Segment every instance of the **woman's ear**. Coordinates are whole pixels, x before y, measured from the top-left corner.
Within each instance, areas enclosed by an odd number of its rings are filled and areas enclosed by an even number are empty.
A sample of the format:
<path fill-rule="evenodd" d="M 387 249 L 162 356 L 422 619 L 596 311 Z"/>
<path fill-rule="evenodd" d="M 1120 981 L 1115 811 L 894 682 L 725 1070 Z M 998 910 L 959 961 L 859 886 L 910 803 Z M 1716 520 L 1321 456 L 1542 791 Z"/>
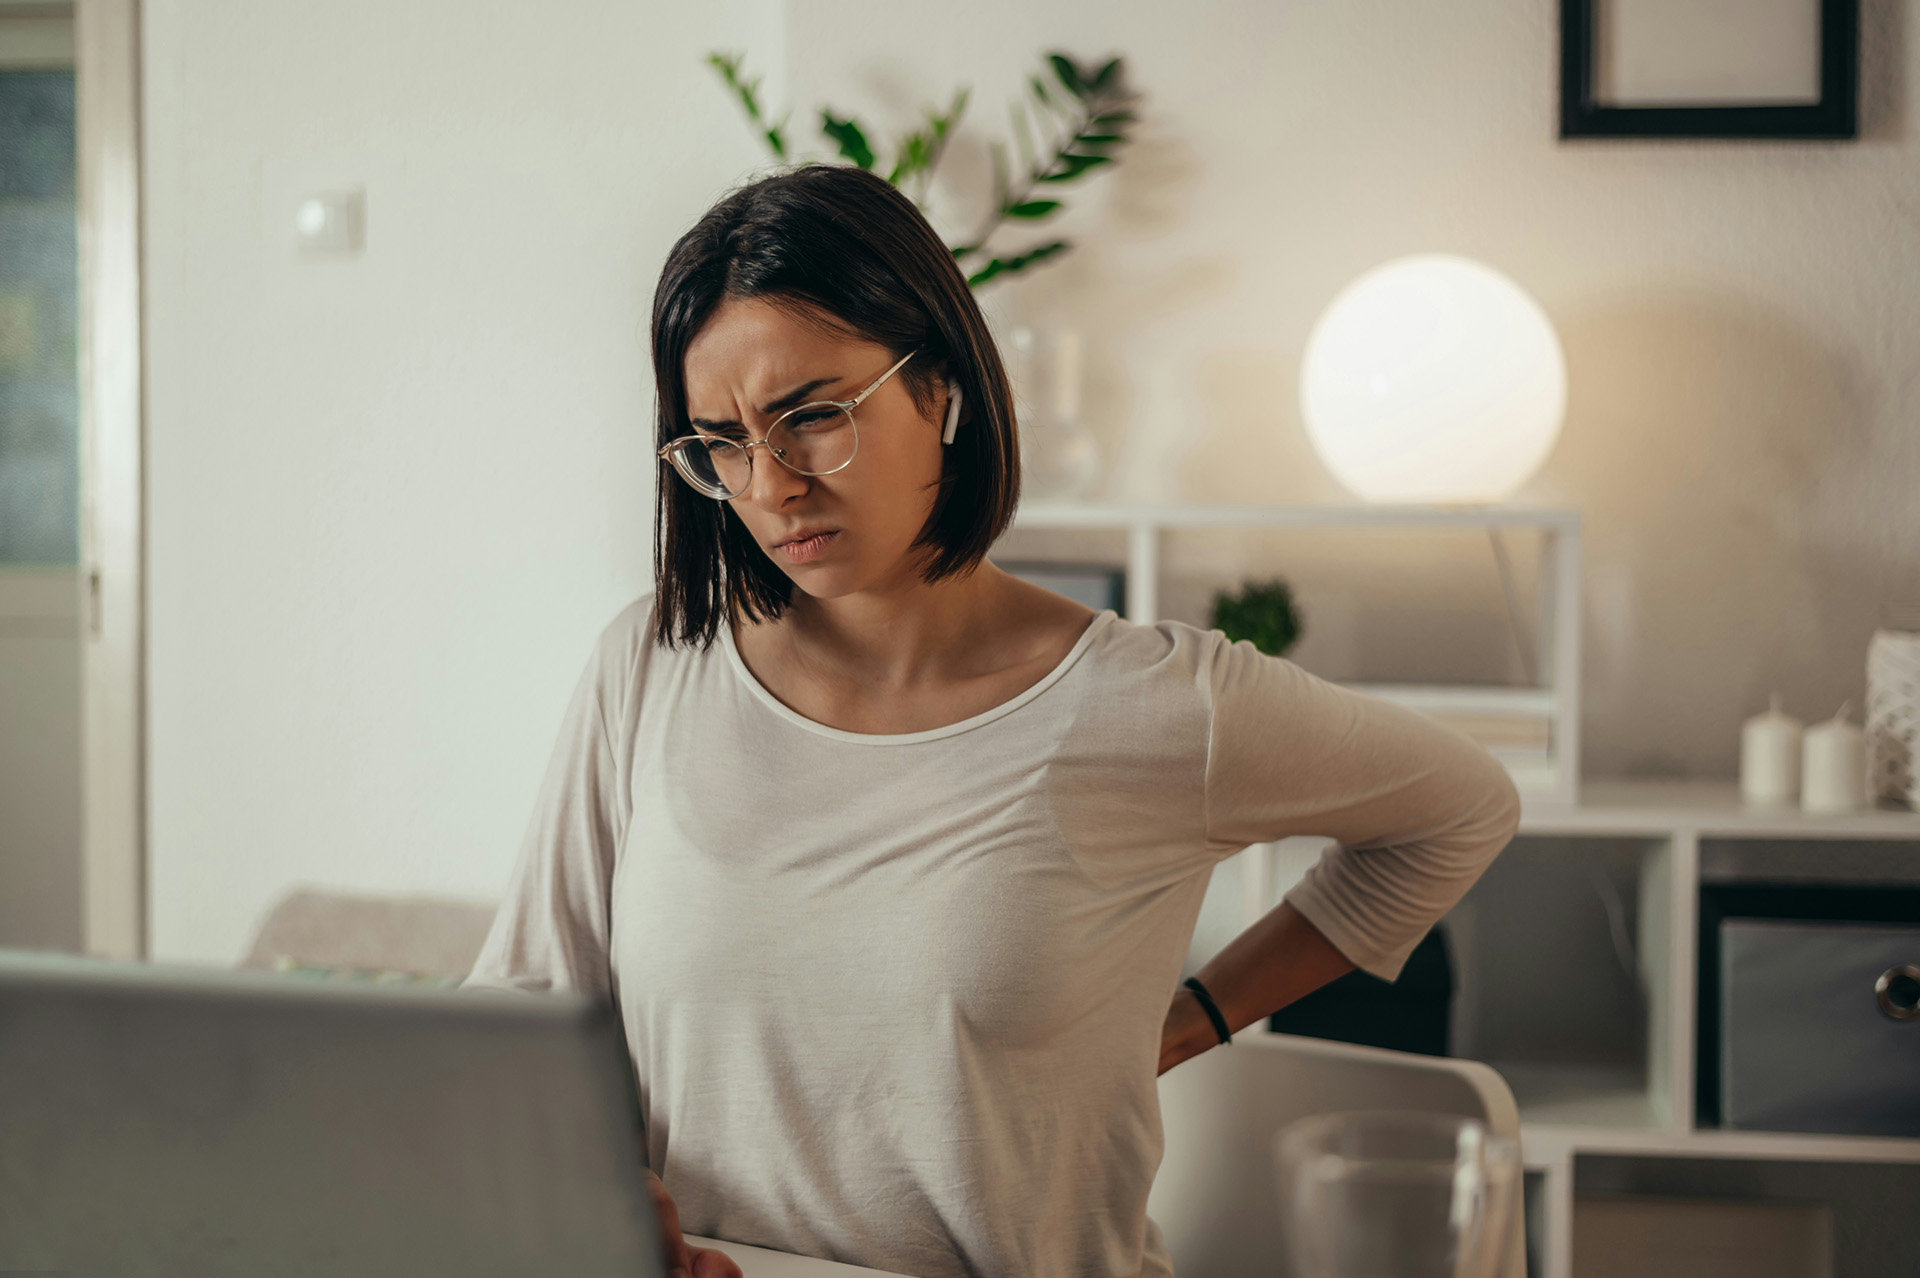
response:
<path fill-rule="evenodd" d="M 956 382 L 949 382 L 949 402 L 943 435 L 943 444 L 950 445 L 954 440 L 962 404 L 962 391 Z"/>

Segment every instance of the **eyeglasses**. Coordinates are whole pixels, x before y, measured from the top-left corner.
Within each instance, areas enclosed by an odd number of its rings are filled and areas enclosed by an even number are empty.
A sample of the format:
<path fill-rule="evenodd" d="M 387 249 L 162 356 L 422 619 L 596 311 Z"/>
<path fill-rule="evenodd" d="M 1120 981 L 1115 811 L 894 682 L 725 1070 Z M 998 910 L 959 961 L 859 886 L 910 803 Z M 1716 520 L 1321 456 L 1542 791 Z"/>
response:
<path fill-rule="evenodd" d="M 764 447 L 774 459 L 796 473 L 812 477 L 836 473 L 851 463 L 858 448 L 858 435 L 852 412 L 917 353 L 918 347 L 899 360 L 868 387 L 850 400 L 809 402 L 785 412 L 772 423 L 762 439 L 746 443 L 718 436 L 696 433 L 676 438 L 659 450 L 658 456 L 670 461 L 681 477 L 697 491 L 720 501 L 738 497 L 748 490 L 752 474 L 752 449 Z"/>

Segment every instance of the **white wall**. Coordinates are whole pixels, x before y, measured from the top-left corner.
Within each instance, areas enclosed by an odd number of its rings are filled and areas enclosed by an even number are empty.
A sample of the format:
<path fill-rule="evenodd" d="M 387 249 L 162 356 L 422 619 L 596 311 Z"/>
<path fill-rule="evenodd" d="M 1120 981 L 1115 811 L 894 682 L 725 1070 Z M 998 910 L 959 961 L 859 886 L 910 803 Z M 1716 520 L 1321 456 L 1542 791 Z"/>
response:
<path fill-rule="evenodd" d="M 1882 597 L 1920 582 L 1920 29 L 1911 0 L 1865 0 L 1865 139 L 1853 144 L 1557 143 L 1555 6 L 1532 0 L 1214 2 L 984 0 L 965 6 L 850 0 L 674 6 L 593 0 L 560 7 L 452 0 L 297 5 L 283 0 L 153 0 L 147 5 L 153 928 L 156 955 L 231 961 L 259 911 L 291 880 L 490 896 L 503 883 L 562 704 L 596 627 L 643 583 L 648 555 L 646 302 L 668 242 L 761 155 L 698 58 L 709 47 L 746 48 L 803 109 L 823 99 L 893 125 L 967 81 L 977 98 L 935 211 L 954 226 L 1032 51 L 1125 52 L 1148 98 L 1142 140 L 1115 175 L 1075 196 L 1076 254 L 992 300 L 1002 317 L 1070 317 L 1090 334 L 1090 412 L 1113 460 L 1109 496 L 1257 501 L 1344 500 L 1299 432 L 1294 375 L 1308 327 L 1335 290 L 1369 265 L 1411 250 L 1458 250 L 1498 265 L 1536 294 L 1562 332 L 1573 382 L 1565 438 L 1522 500 L 1579 506 L 1589 518 L 1586 751 L 1591 771 L 1731 773 L 1738 722 L 1776 686 L 1809 718 L 1859 693 L 1865 644 Z M 1302 661 L 1335 677 L 1499 676 L 1511 670 L 1485 545 L 1299 546 L 1246 539 L 1180 548 L 1166 604 L 1197 615 L 1212 584 L 1262 569 L 1295 575 L 1309 611 Z M 350 180 L 368 185 L 369 246 L 358 262 L 302 263 L 286 244 L 293 199 Z"/>
<path fill-rule="evenodd" d="M 294 3 L 287 0 L 151 0 L 145 7 L 145 133 L 149 406 L 151 937 L 156 958 L 233 962 L 263 910 L 291 882 L 492 897 L 502 886 L 565 700 L 598 628 L 645 584 L 650 566 L 651 406 L 645 327 L 653 282 L 670 241 L 756 159 L 699 60 L 709 48 L 778 43 L 779 15 L 770 4 L 523 3 L 431 0 Z M 300 261 L 291 247 L 293 207 L 304 194 L 343 183 L 367 188 L 366 251 L 351 261 Z"/>
<path fill-rule="evenodd" d="M 1920 24 L 1913 0 L 1863 0 L 1863 138 L 1855 143 L 1557 141 L 1557 6 L 1540 0 L 1287 0 L 1283 3 L 987 0 L 969 6 L 810 0 L 788 44 L 796 103 L 826 100 L 875 121 L 908 122 L 915 103 L 942 101 L 955 82 L 975 85 L 973 143 L 958 153 L 940 210 L 965 226 L 985 136 L 1000 135 L 1031 50 L 1125 53 L 1147 98 L 1140 142 L 1104 188 L 1087 188 L 1065 228 L 1079 249 L 995 303 L 1007 316 L 1066 317 L 1089 332 L 1089 414 L 1113 459 L 1108 494 L 1149 500 L 1350 501 L 1313 455 L 1298 421 L 1297 363 L 1311 324 L 1338 289 L 1366 268 L 1409 251 L 1454 251 L 1492 262 L 1536 295 L 1558 328 L 1569 358 L 1570 406 L 1561 445 L 1518 501 L 1579 507 L 1587 518 L 1584 751 L 1588 773 L 1733 775 L 1740 721 L 1778 688 L 1801 717 L 1822 718 L 1863 693 L 1865 650 L 1884 598 L 1920 592 Z M 1245 573 L 1287 572 L 1302 593 L 1308 632 L 1295 657 L 1335 678 L 1503 678 L 1515 673 L 1491 557 L 1483 540 L 1347 539 L 1200 538 L 1173 549 L 1162 608 L 1198 621 L 1212 589 Z"/>

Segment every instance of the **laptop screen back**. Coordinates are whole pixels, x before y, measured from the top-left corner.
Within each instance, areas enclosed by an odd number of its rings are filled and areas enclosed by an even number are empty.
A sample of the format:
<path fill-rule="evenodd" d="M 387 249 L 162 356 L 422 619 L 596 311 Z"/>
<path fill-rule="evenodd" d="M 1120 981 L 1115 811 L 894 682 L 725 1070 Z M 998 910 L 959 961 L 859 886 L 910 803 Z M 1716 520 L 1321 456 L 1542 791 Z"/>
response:
<path fill-rule="evenodd" d="M 643 1174 L 639 1112 L 614 1009 L 584 997 L 415 990 L 0 951 L 0 1269 L 83 1275 L 520 1275 L 539 1273 L 658 1278 L 661 1252 Z"/>

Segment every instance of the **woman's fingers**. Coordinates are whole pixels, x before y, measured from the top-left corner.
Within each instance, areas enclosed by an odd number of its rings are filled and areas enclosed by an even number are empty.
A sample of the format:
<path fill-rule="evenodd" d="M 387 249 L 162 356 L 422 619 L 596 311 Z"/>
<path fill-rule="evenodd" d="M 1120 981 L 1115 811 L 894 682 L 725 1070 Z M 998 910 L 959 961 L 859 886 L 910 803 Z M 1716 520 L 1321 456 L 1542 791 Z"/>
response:
<path fill-rule="evenodd" d="M 724 1253 L 715 1249 L 694 1249 L 687 1244 L 679 1223 L 677 1207 L 661 1180 L 651 1169 L 646 1169 L 647 1187 L 654 1203 L 661 1233 L 665 1263 L 672 1278 L 744 1278 L 740 1267 Z"/>
<path fill-rule="evenodd" d="M 648 1188 L 656 1210 L 663 1247 L 663 1258 L 672 1278 L 682 1278 L 693 1273 L 694 1257 L 684 1238 L 679 1225 L 677 1208 L 661 1180 L 650 1168 L 645 1171 Z"/>
<path fill-rule="evenodd" d="M 692 1278 L 743 1278 L 742 1270 L 729 1256 L 716 1249 L 692 1249 L 693 1259 Z"/>

